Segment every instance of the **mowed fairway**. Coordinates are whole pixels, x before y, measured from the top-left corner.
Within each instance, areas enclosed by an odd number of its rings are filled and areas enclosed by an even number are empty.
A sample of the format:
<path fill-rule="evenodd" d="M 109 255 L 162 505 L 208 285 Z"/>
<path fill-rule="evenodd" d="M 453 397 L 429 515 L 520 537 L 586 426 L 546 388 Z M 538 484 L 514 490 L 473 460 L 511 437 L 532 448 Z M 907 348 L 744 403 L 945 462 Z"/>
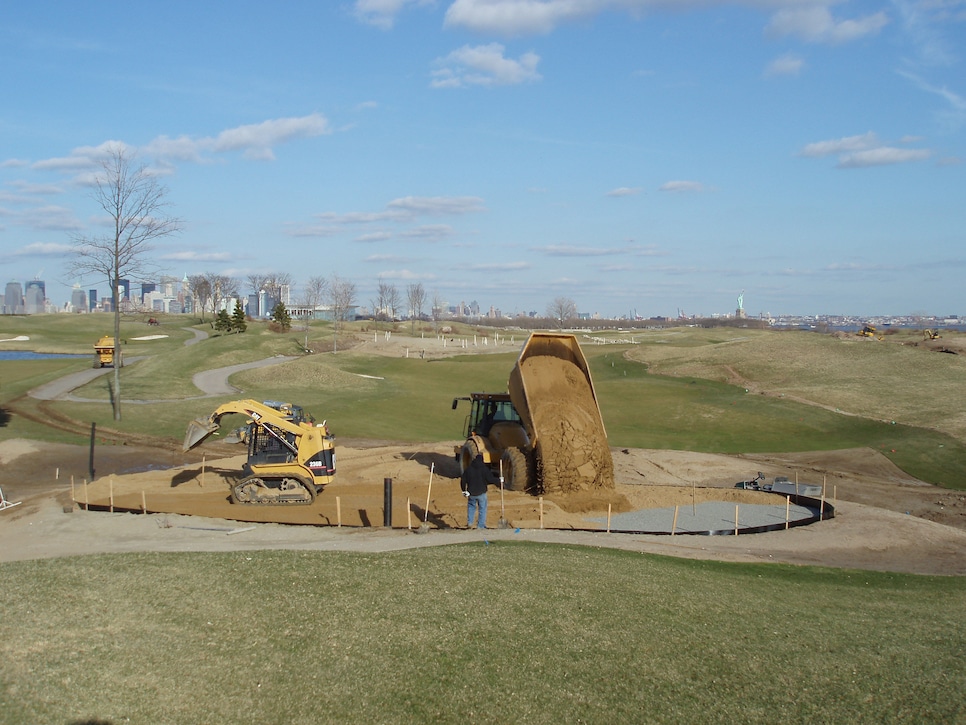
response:
<path fill-rule="evenodd" d="M 263 552 L 105 556 L 5 564 L 0 599 L 0 723 L 132 722 L 148 723 L 491 722 L 961 722 L 964 716 L 966 583 L 962 579 L 805 568 L 708 563 L 589 548 L 482 542 L 382 554 Z"/>

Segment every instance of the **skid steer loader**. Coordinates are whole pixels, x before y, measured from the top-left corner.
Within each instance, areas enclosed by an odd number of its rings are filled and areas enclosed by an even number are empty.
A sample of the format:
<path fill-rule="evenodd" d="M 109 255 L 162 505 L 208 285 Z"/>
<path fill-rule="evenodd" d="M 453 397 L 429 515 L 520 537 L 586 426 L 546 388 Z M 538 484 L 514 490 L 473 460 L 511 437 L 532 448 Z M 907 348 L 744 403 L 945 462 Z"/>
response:
<path fill-rule="evenodd" d="M 311 504 L 324 485 L 331 482 L 335 474 L 335 457 L 334 440 L 325 422 L 318 424 L 298 406 L 270 402 L 262 403 L 252 400 L 241 400 L 221 404 L 209 417 L 191 420 L 186 431 L 182 450 L 187 451 L 197 446 L 220 428 L 222 416 L 240 414 L 248 417 L 246 440 L 249 456 L 243 467 L 244 477 L 231 486 L 232 503 L 269 505 L 286 504 Z"/>

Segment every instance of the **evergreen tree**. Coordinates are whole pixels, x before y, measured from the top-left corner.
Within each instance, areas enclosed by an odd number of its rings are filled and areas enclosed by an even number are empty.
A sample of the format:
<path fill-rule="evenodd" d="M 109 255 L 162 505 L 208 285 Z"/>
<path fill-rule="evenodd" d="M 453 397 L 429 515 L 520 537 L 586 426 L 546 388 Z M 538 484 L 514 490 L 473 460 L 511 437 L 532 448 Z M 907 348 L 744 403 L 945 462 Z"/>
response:
<path fill-rule="evenodd" d="M 246 331 L 247 327 L 247 323 L 244 311 L 241 305 L 240 301 L 236 300 L 234 311 L 231 317 L 231 329 L 237 333 L 242 333 Z"/>
<path fill-rule="evenodd" d="M 273 308 L 272 315 L 272 319 L 281 330 L 286 332 L 290 330 L 292 324 L 290 315 L 285 307 L 284 303 L 280 302 Z"/>
<path fill-rule="evenodd" d="M 220 309 L 217 315 L 214 325 L 215 330 L 222 332 L 230 332 L 232 329 L 232 321 L 226 309 Z"/>

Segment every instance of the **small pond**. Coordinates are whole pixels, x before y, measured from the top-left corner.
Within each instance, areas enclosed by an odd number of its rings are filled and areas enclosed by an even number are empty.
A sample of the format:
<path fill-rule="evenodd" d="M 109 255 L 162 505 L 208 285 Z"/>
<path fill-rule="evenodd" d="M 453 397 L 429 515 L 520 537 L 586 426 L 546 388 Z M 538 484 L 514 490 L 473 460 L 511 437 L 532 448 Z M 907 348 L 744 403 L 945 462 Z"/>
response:
<path fill-rule="evenodd" d="M 7 360 L 29 360 L 52 359 L 61 359 L 84 358 L 89 357 L 88 355 L 66 354 L 38 353 L 29 351 L 6 351 L 0 350 L 0 361 Z"/>

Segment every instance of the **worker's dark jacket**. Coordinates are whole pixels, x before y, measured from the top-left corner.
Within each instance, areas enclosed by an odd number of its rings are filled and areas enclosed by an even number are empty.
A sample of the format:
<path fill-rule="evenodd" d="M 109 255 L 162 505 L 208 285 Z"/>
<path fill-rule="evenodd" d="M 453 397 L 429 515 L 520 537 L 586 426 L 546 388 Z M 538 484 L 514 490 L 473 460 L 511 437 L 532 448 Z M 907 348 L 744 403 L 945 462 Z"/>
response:
<path fill-rule="evenodd" d="M 483 461 L 482 455 L 478 455 L 461 475 L 461 489 L 468 492 L 472 496 L 477 496 L 485 494 L 487 490 L 488 483 L 496 483 L 498 480 L 489 469 Z"/>

